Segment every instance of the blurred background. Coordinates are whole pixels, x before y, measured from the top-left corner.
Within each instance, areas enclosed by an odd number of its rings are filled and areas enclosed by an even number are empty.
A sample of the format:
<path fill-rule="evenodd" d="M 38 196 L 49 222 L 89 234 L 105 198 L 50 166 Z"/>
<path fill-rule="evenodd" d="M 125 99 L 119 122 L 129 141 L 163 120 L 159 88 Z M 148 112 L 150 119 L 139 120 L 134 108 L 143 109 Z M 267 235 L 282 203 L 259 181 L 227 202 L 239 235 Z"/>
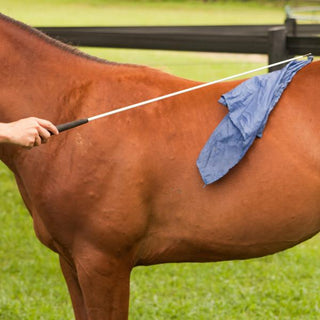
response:
<path fill-rule="evenodd" d="M 53 1 L 47 0 L 0 0 L 1 12 L 30 25 L 42 27 L 49 26 L 145 26 L 172 26 L 247 25 L 284 24 L 286 17 L 285 6 L 295 7 L 313 7 L 320 6 L 320 1 L 277 1 L 259 0 L 255 1 L 191 0 L 152 1 L 140 0 L 134 1 L 86 0 L 57 0 Z M 209 81 L 233 72 L 235 73 L 268 63 L 266 55 L 245 54 L 240 56 L 236 55 L 201 52 L 181 52 L 150 50 L 138 50 L 82 48 L 88 53 L 114 61 L 147 65 L 188 78 L 203 81 Z M 320 18 L 320 10 L 303 14 L 315 17 L 316 13 Z M 297 22 L 303 24 L 312 22 L 306 20 Z"/>
<path fill-rule="evenodd" d="M 251 319 L 295 319 L 303 320 L 320 319 L 319 281 L 320 277 L 319 236 L 285 252 L 260 259 L 210 264 L 175 264 L 135 269 L 132 275 L 130 309 L 130 319 L 140 320 L 161 319 L 219 319 L 228 320 Z M 284 25 L 288 13 L 297 18 L 298 25 L 320 24 L 320 1 L 230 0 L 165 0 L 161 1 L 141 0 L 134 1 L 88 0 L 0 0 L 1 13 L 36 27 L 155 26 L 280 25 Z M 33 232 L 32 221 L 23 205 L 11 174 L 4 165 L 0 165 L 0 320 L 41 319 L 74 319 L 66 287 L 60 271 L 57 256 L 39 243 Z M 186 78 L 202 81 L 210 81 L 266 65 L 268 61 L 268 54 L 245 54 L 138 49 L 81 47 L 84 52 L 112 61 L 147 65 Z M 311 51 L 306 46 L 305 53 Z"/>

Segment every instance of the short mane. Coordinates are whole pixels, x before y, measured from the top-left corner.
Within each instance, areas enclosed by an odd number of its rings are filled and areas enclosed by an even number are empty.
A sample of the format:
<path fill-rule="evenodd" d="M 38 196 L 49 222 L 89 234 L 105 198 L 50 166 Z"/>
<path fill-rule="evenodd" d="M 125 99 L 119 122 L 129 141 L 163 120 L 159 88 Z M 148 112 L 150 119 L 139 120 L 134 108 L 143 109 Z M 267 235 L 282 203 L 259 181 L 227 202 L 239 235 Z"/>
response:
<path fill-rule="evenodd" d="M 26 24 L 16 20 L 1 13 L 0 14 L 0 19 L 4 20 L 17 26 L 23 30 L 24 30 L 30 33 L 31 35 L 36 36 L 42 40 L 61 49 L 74 55 L 82 57 L 86 59 L 100 63 L 109 64 L 114 64 L 118 65 L 121 63 L 113 62 L 109 61 L 102 58 L 99 58 L 88 54 L 83 52 L 72 46 L 50 37 L 44 33 L 35 28 L 31 27 L 30 26 Z"/>

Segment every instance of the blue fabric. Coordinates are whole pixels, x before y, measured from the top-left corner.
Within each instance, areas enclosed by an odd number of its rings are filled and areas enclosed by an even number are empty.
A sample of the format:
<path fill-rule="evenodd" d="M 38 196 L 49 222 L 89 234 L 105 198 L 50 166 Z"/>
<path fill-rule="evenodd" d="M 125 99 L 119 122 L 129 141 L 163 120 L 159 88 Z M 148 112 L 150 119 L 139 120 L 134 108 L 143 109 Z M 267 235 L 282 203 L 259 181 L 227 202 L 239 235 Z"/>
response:
<path fill-rule="evenodd" d="M 205 184 L 213 183 L 222 177 L 242 159 L 254 141 L 256 137 L 261 137 L 267 122 L 268 116 L 280 98 L 283 92 L 294 76 L 298 71 L 314 59 L 310 55 L 307 60 L 299 61 L 295 60 L 286 65 L 283 69 L 266 74 L 254 77 L 244 82 L 220 98 L 219 102 L 227 106 L 229 112 L 216 128 L 202 150 L 197 161 L 197 165 L 203 180 Z"/>

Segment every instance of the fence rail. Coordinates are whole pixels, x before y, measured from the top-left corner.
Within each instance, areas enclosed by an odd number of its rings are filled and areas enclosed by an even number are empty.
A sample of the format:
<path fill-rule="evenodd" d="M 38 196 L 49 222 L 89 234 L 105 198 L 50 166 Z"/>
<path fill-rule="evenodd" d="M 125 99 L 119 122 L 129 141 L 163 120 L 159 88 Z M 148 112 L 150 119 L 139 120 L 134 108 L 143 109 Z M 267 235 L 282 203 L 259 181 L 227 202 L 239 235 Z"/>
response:
<path fill-rule="evenodd" d="M 288 19 L 284 25 L 249 25 L 227 26 L 165 26 L 131 27 L 39 27 L 37 28 L 52 37 L 77 46 L 152 49 L 215 52 L 242 53 L 251 53 L 268 54 L 270 63 L 276 62 L 281 58 L 285 58 L 293 55 L 311 52 L 316 55 L 320 55 L 320 24 L 313 24 L 297 25 L 293 19 Z"/>

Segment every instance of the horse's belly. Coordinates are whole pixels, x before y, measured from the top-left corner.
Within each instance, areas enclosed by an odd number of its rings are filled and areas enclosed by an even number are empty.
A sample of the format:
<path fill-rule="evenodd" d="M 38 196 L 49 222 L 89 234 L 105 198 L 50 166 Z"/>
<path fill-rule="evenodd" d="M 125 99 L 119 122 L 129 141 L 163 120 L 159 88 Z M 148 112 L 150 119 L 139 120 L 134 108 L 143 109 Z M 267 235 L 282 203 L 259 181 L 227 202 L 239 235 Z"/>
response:
<path fill-rule="evenodd" d="M 320 229 L 320 210 L 314 208 L 315 202 L 309 202 L 309 206 L 301 207 L 299 201 L 290 204 L 285 201 L 275 201 L 271 204 L 253 202 L 249 204 L 244 201 L 240 202 L 231 209 L 231 203 L 227 204 L 229 210 L 214 211 L 184 211 L 177 214 L 171 213 L 175 216 L 168 219 L 164 224 L 153 229 L 146 238 L 144 245 L 144 255 L 140 259 L 145 264 L 150 264 L 167 262 L 192 261 L 197 262 L 253 258 L 271 254 L 291 247 L 315 235 Z"/>
<path fill-rule="evenodd" d="M 269 148 L 268 152 L 252 152 L 242 160 L 239 165 L 220 181 L 204 188 L 199 186 L 199 181 L 195 174 L 191 174 L 189 179 L 179 184 L 174 177 L 157 197 L 154 221 L 144 242 L 144 250 L 145 256 L 140 259 L 144 264 L 179 261 L 210 261 L 232 259 L 242 259 L 262 256 L 280 251 L 293 246 L 311 237 L 320 230 L 320 183 L 318 175 L 313 172 L 312 168 L 298 165 L 296 160 L 289 161 Z"/>

